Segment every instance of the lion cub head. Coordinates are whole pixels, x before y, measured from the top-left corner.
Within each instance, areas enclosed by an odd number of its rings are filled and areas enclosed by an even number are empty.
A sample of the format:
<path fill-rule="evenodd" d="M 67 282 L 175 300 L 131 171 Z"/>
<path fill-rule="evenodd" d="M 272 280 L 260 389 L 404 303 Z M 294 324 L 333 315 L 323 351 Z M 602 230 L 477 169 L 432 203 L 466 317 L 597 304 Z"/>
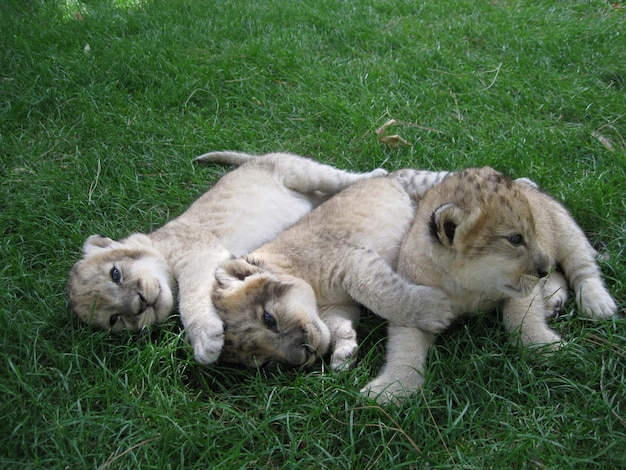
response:
<path fill-rule="evenodd" d="M 288 275 L 272 273 L 257 260 L 243 258 L 225 262 L 216 271 L 216 282 L 213 292 L 213 304 L 224 322 L 225 338 L 221 359 L 225 362 L 241 364 L 251 367 L 275 368 L 279 365 L 290 367 L 309 366 L 328 351 L 330 340 L 330 331 L 319 317 L 315 295 L 311 286 L 301 279 Z"/>
<path fill-rule="evenodd" d="M 526 297 L 551 268 L 551 260 L 538 237 L 532 207 L 525 193 L 530 187 L 525 181 L 513 181 L 489 167 L 470 169 L 451 175 L 427 193 L 418 208 L 414 224 L 403 245 L 399 270 L 416 282 L 423 281 L 418 273 L 433 277 L 435 283 L 446 285 L 450 291 L 457 291 L 461 296 L 465 291 L 480 292 L 495 296 L 516 297 Z M 421 254 L 412 260 L 413 253 Z"/>
<path fill-rule="evenodd" d="M 70 272 L 67 288 L 68 302 L 71 309 L 82 321 L 100 328 L 115 331 L 140 329 L 144 326 L 163 321 L 175 309 L 176 285 L 170 266 L 161 254 L 153 248 L 149 238 L 141 234 L 135 234 L 121 241 L 117 241 L 98 235 L 89 236 L 83 246 L 83 258 L 74 265 Z"/>

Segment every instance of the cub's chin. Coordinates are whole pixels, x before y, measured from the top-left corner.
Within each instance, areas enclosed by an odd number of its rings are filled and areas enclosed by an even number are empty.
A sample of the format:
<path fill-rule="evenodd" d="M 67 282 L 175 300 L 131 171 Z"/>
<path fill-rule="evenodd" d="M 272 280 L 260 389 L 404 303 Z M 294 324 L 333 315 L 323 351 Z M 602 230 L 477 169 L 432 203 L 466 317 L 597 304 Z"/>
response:
<path fill-rule="evenodd" d="M 517 298 L 523 298 L 530 295 L 539 282 L 540 278 L 532 275 L 522 275 L 517 282 L 502 280 L 499 284 L 499 289 L 502 294 L 508 297 Z"/>

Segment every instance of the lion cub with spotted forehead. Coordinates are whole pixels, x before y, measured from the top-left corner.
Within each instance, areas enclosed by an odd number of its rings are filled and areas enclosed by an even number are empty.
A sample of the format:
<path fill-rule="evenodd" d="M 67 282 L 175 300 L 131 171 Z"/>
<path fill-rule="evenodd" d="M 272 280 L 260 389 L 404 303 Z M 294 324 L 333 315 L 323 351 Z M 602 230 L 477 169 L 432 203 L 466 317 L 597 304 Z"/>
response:
<path fill-rule="evenodd" d="M 220 162 L 241 166 L 222 177 L 214 186 L 191 205 L 182 215 L 149 234 L 133 234 L 119 242 L 100 235 L 89 236 L 83 246 L 83 257 L 71 269 L 67 287 L 69 306 L 81 320 L 97 327 L 114 331 L 135 330 L 163 321 L 178 308 L 187 338 L 194 350 L 195 359 L 204 364 L 214 362 L 220 354 L 224 338 L 223 325 L 210 300 L 215 269 L 221 261 L 243 254 L 271 239 L 330 196 L 365 178 L 387 174 L 381 169 L 362 174 L 349 173 L 296 155 L 275 153 L 258 156 L 234 152 L 212 152 L 196 158 L 197 162 Z"/>
<path fill-rule="evenodd" d="M 456 316 L 469 312 L 483 311 L 500 307 L 505 328 L 516 342 L 526 345 L 557 347 L 562 339 L 546 325 L 546 316 L 563 306 L 567 295 L 567 280 L 575 293 L 580 313 L 591 318 L 608 318 L 616 312 L 616 304 L 604 286 L 595 258 L 595 252 L 580 228 L 562 205 L 530 184 L 512 180 L 488 167 L 450 174 L 443 182 L 426 193 L 419 205 L 415 219 L 402 244 L 397 271 L 412 282 L 440 288 L 446 292 Z M 380 375 L 361 391 L 381 402 L 400 401 L 422 386 L 428 350 L 434 339 L 433 332 L 410 327 L 391 321 L 389 328 L 386 363 Z M 565 277 L 554 269 L 559 266 Z"/>
<path fill-rule="evenodd" d="M 401 325 L 419 327 L 434 334 L 449 325 L 451 313 L 447 297 L 441 289 L 412 285 L 396 274 L 395 270 L 401 241 L 413 218 L 416 202 L 425 190 L 442 179 L 448 173 L 424 172 L 404 170 L 384 177 L 359 182 L 330 199 L 273 240 L 241 258 L 223 263 L 216 271 L 213 302 L 225 325 L 225 341 L 221 360 L 251 366 L 275 367 L 279 364 L 291 367 L 311 365 L 318 357 L 330 352 L 330 368 L 341 369 L 351 365 L 357 346 L 354 322 L 359 318 L 361 304 L 380 316 Z"/>

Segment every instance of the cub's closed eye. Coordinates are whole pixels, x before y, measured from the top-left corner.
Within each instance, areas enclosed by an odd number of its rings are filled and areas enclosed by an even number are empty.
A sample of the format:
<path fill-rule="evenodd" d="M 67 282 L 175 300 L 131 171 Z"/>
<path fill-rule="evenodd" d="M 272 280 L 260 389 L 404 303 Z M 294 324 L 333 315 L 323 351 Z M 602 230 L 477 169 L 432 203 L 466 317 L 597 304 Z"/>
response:
<path fill-rule="evenodd" d="M 520 234 L 514 234 L 506 237 L 508 242 L 515 246 L 519 246 L 523 244 L 524 243 L 524 239 L 522 235 Z"/>
<path fill-rule="evenodd" d="M 117 283 L 115 284 L 120 284 L 121 280 L 121 274 L 120 270 L 116 267 L 114 266 L 110 271 L 110 276 L 113 282 Z"/>
<path fill-rule="evenodd" d="M 264 323 L 268 328 L 273 329 L 276 327 L 276 321 L 273 315 L 267 311 L 265 309 L 263 312 L 263 316 L 262 318 Z"/>
<path fill-rule="evenodd" d="M 111 316 L 109 320 L 110 326 L 113 327 L 118 323 L 120 319 L 120 315 L 119 314 L 115 314 Z"/>

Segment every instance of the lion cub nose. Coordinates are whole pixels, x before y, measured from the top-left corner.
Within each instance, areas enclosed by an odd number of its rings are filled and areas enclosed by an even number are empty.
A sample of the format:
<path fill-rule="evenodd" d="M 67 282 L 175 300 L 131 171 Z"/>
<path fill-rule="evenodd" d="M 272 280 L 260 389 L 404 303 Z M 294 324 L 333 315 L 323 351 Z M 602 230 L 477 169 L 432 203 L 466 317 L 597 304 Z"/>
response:
<path fill-rule="evenodd" d="M 549 258 L 546 254 L 542 252 L 542 253 L 535 257 L 535 267 L 536 273 L 539 278 L 543 278 L 547 276 L 552 266 Z"/>

